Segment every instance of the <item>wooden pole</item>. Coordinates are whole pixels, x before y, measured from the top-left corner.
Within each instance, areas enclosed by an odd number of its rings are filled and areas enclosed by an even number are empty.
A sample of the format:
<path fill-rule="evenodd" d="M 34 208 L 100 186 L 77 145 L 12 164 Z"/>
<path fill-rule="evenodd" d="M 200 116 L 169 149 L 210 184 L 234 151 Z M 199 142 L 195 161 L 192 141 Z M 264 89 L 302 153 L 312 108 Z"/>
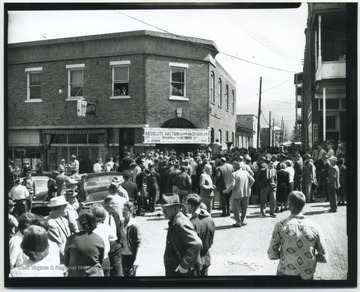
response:
<path fill-rule="evenodd" d="M 258 117 L 257 134 L 257 148 L 260 148 L 260 123 L 261 107 L 261 98 L 262 82 L 262 77 L 260 77 L 260 81 L 259 94 L 259 100 L 258 113 Z"/>

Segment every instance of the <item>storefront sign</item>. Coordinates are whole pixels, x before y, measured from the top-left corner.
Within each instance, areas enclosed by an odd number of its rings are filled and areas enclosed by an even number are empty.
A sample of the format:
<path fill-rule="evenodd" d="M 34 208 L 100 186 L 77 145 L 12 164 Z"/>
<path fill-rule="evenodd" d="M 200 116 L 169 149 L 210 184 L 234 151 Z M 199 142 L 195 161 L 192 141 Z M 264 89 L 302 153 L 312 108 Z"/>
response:
<path fill-rule="evenodd" d="M 210 133 L 209 129 L 175 128 L 148 128 L 144 127 L 144 144 L 150 144 L 148 143 L 155 144 L 210 144 Z"/>

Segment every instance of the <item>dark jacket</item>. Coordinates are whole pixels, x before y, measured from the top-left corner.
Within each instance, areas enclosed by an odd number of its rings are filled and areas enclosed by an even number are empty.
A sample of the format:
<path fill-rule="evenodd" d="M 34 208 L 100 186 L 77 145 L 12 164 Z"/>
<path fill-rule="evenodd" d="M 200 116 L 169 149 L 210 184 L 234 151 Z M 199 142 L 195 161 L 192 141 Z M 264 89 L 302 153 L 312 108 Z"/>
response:
<path fill-rule="evenodd" d="M 202 247 L 200 253 L 201 261 L 204 266 L 209 266 L 211 262 L 210 254 L 209 250 L 213 243 L 215 231 L 215 226 L 214 221 L 209 213 L 205 210 L 201 209 L 199 214 L 196 216 L 191 218 L 190 220 L 193 225 L 195 230 L 202 241 Z"/>
<path fill-rule="evenodd" d="M 197 262 L 200 262 L 200 252 L 202 245 L 201 240 L 194 229 L 193 225 L 190 221 L 183 213 L 179 212 L 169 223 L 169 227 L 168 231 L 164 256 L 164 263 L 165 267 L 169 266 L 176 266 L 180 264 L 182 268 L 187 269 L 194 267 Z"/>
<path fill-rule="evenodd" d="M 139 231 L 139 227 L 135 221 L 130 219 L 129 223 L 128 224 L 126 228 L 125 226 L 127 242 L 129 248 L 132 253 L 132 254 L 136 256 L 137 252 L 141 242 L 140 232 Z"/>
<path fill-rule="evenodd" d="M 133 201 L 137 199 L 138 195 L 138 189 L 137 184 L 129 180 L 122 182 L 121 185 L 127 192 L 129 196 L 130 201 Z"/>
<path fill-rule="evenodd" d="M 276 189 L 277 183 L 277 176 L 276 171 L 274 168 L 270 169 L 271 173 L 271 174 L 270 178 L 267 178 L 267 174 L 268 168 L 263 168 L 257 173 L 256 178 L 256 179 L 261 190 L 262 189 L 263 189 L 269 185 L 274 189 Z"/>

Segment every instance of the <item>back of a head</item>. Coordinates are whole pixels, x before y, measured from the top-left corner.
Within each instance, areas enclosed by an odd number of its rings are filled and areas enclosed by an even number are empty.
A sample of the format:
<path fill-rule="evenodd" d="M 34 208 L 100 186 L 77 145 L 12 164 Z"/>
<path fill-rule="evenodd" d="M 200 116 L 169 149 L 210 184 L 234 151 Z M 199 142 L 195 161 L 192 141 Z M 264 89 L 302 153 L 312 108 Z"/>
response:
<path fill-rule="evenodd" d="M 21 245 L 23 251 L 31 260 L 36 261 L 40 260 L 44 258 L 48 255 L 49 250 L 49 246 L 47 232 L 44 228 L 40 226 L 32 225 L 25 229 L 23 239 Z"/>
<path fill-rule="evenodd" d="M 25 229 L 29 227 L 36 218 L 36 215 L 32 213 L 28 212 L 24 213 L 18 218 L 18 227 L 21 233 L 23 233 Z"/>
<path fill-rule="evenodd" d="M 94 215 L 95 215 L 97 223 L 98 222 L 104 223 L 107 213 L 104 207 L 100 204 L 95 204 L 91 206 L 91 210 Z"/>
<path fill-rule="evenodd" d="M 188 204 L 197 208 L 200 206 L 201 202 L 201 197 L 197 194 L 191 194 L 187 196 L 186 200 L 187 204 Z"/>
<path fill-rule="evenodd" d="M 295 215 L 300 213 L 305 205 L 306 201 L 306 197 L 305 196 L 302 192 L 298 191 L 292 191 L 289 195 L 288 199 L 289 203 L 290 211 Z"/>
<path fill-rule="evenodd" d="M 44 216 L 40 215 L 36 215 L 35 219 L 32 221 L 31 225 L 34 225 L 42 227 L 47 231 L 49 230 L 49 225 L 48 221 Z"/>
<path fill-rule="evenodd" d="M 92 231 L 96 228 L 97 224 L 96 218 L 92 211 L 91 210 L 83 209 L 85 210 L 80 211 L 78 219 L 79 224 L 82 230 Z"/>

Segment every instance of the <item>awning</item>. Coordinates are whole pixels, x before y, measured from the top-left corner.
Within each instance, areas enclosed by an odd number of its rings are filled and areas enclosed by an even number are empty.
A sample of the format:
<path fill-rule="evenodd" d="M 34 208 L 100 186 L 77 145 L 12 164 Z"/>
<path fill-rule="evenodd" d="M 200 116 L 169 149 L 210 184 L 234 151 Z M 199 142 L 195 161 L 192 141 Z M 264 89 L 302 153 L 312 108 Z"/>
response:
<path fill-rule="evenodd" d="M 107 134 L 107 129 L 46 129 L 42 131 L 44 135 L 45 134 L 77 134 L 75 135 L 84 134 Z"/>

